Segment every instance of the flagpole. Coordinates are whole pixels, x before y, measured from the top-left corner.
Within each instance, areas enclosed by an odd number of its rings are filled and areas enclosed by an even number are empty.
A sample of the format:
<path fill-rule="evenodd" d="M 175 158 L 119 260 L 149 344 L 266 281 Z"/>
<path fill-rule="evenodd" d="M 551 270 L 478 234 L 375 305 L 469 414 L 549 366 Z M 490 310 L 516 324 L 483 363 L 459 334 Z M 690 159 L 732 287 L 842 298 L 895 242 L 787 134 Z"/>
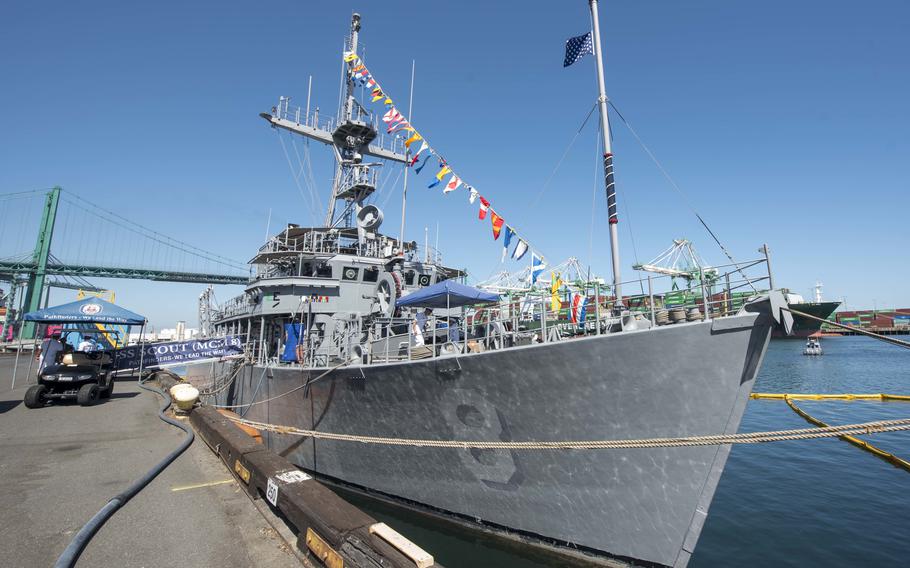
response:
<path fill-rule="evenodd" d="M 408 148 L 406 153 L 407 159 L 405 167 L 403 183 L 402 204 L 400 238 L 399 245 L 403 253 L 404 250 L 404 233 L 405 227 L 406 201 L 408 182 L 408 171 L 410 168 L 410 152 Z M 415 60 L 412 59 L 412 64 L 410 90 L 408 110 L 408 118 L 411 122 L 413 118 L 412 113 L 414 77 L 415 73 Z"/>
<path fill-rule="evenodd" d="M 614 311 L 618 312 L 623 310 L 617 223 L 618 224 L 613 167 L 609 123 L 602 58 L 597 0 L 589 0 L 593 25 L 593 44 L 599 92 L 598 103 L 600 113 L 604 152 L 603 157 L 605 184 L 608 206 L 608 215 L 612 265 L 613 271 L 613 285 L 615 298 Z"/>

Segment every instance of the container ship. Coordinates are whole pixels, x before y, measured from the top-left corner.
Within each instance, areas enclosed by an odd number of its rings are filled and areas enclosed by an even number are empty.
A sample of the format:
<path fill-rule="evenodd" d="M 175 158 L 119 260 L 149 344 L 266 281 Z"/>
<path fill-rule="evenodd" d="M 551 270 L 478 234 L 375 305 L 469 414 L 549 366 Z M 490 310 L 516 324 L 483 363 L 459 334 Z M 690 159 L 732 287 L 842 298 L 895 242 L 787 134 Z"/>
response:
<path fill-rule="evenodd" d="M 824 301 L 822 297 L 822 284 L 818 281 L 815 286 L 815 301 L 806 301 L 804 297 L 783 288 L 789 308 L 801 312 L 823 319 L 829 319 L 842 302 Z M 775 330 L 773 334 L 774 338 L 806 338 L 822 335 L 821 322 L 793 314 L 794 323 L 791 335 L 786 335 L 780 330 Z"/>

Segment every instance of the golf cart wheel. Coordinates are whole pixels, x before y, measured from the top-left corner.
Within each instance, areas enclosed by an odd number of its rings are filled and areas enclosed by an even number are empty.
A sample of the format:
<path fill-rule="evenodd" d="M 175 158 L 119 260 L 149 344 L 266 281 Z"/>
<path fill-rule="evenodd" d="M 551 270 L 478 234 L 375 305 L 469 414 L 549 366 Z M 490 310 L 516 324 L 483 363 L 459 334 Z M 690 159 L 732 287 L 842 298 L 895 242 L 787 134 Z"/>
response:
<path fill-rule="evenodd" d="M 45 399 L 44 395 L 46 391 L 46 387 L 40 384 L 31 386 L 26 392 L 24 398 L 24 403 L 26 407 L 31 409 L 43 407 L 45 403 Z"/>
<path fill-rule="evenodd" d="M 100 390 L 100 397 L 103 399 L 109 399 L 114 389 L 114 381 L 112 377 L 109 384 L 106 388 Z"/>
<path fill-rule="evenodd" d="M 86 384 L 79 388 L 77 395 L 77 403 L 83 406 L 90 406 L 95 404 L 99 398 L 99 389 L 97 384 Z"/>

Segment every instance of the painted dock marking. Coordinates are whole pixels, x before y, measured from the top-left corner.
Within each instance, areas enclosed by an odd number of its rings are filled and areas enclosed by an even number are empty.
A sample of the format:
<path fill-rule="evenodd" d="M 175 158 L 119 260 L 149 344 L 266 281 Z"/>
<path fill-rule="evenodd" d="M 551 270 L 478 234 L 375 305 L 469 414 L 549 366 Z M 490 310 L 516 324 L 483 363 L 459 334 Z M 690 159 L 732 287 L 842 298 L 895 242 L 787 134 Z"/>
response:
<path fill-rule="evenodd" d="M 234 479 L 226 479 L 222 480 L 210 482 L 191 485 L 174 487 L 170 488 L 172 492 L 176 492 L 207 487 L 231 483 L 234 482 Z"/>

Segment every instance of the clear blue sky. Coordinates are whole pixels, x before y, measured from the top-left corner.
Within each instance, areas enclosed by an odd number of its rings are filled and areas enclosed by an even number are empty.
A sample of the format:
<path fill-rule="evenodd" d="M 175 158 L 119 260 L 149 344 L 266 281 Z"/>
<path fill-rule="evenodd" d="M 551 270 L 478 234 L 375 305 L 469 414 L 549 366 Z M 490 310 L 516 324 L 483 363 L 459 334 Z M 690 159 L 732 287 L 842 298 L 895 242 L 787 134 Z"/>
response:
<path fill-rule="evenodd" d="M 296 188 L 276 134 L 258 116 L 285 94 L 304 105 L 308 75 L 314 76 L 313 103 L 331 115 L 337 104 L 341 45 L 353 10 L 363 13 L 362 41 L 370 69 L 399 104 L 406 102 L 411 60 L 417 60 L 413 122 L 438 150 L 553 262 L 574 255 L 607 277 L 609 264 L 604 198 L 597 166 L 593 118 L 540 200 L 535 199 L 596 97 L 592 58 L 562 69 L 564 40 L 590 29 L 585 0 L 545 2 L 290 2 L 6 2 L 0 10 L 0 193 L 57 185 L 163 232 L 243 262 L 261 245 L 270 208 L 273 228 L 285 222 L 309 224 L 315 215 Z M 668 1 L 603 1 L 601 11 L 608 93 L 736 257 L 750 258 L 763 241 L 772 248 L 777 281 L 805 295 L 818 278 L 829 298 L 846 297 L 849 307 L 910 306 L 908 255 L 910 184 L 906 172 L 910 125 L 910 4 L 904 1 L 684 2 Z M 613 123 L 623 262 L 628 277 L 635 259 L 646 262 L 680 236 L 691 238 L 707 260 L 720 264 L 724 257 L 619 121 Z M 431 167 L 410 186 L 407 238 L 422 241 L 425 225 L 434 240 L 437 221 L 444 260 L 483 278 L 500 269 L 500 248 L 462 193 L 447 195 L 425 188 Z M 118 291 L 118 302 L 149 315 L 156 326 L 170 326 L 179 318 L 193 323 L 200 286 L 126 281 L 99 281 Z M 398 234 L 401 183 L 384 187 L 386 231 Z M 312 145 L 323 203 L 329 190 L 331 155 Z M 55 292 L 54 299 L 66 300 L 72 292 Z"/>

